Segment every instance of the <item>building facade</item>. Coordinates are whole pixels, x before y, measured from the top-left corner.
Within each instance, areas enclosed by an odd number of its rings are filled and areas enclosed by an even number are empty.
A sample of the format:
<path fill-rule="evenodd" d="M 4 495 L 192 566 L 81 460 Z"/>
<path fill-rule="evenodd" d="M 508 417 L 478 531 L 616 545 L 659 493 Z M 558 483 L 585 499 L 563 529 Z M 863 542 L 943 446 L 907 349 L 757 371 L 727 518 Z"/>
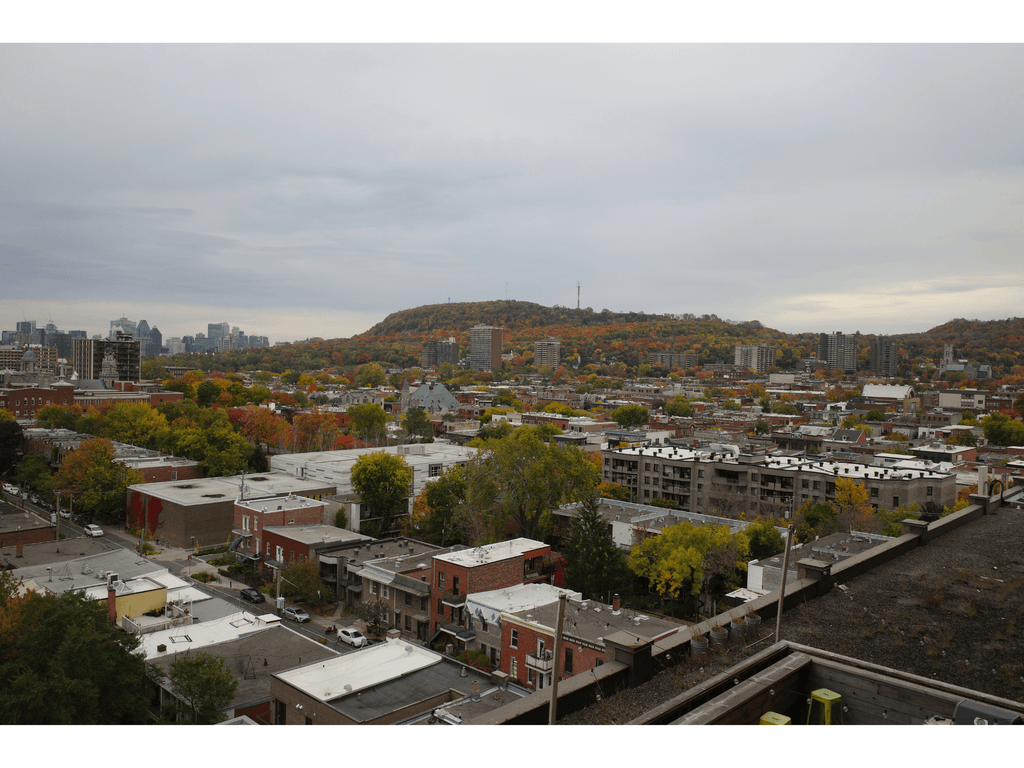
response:
<path fill-rule="evenodd" d="M 473 370 L 488 371 L 500 368 L 502 364 L 501 353 L 503 341 L 503 329 L 484 325 L 478 325 L 471 328 L 470 335 L 471 344 L 470 355 L 470 360 Z"/>
<path fill-rule="evenodd" d="M 112 352 L 116 366 L 117 380 L 122 381 L 138 382 L 141 378 L 141 342 L 122 332 L 116 332 L 116 339 L 74 339 L 73 364 L 74 369 L 80 379 L 100 379 L 102 374 L 104 359 L 108 351 Z"/>
<path fill-rule="evenodd" d="M 535 341 L 535 355 L 534 366 L 545 366 L 555 369 L 559 366 L 560 358 L 560 341 L 555 338 L 549 338 L 542 341 Z"/>
<path fill-rule="evenodd" d="M 762 373 L 766 372 L 775 365 L 776 349 L 765 344 L 758 345 L 736 345 L 734 355 L 734 365 Z"/>

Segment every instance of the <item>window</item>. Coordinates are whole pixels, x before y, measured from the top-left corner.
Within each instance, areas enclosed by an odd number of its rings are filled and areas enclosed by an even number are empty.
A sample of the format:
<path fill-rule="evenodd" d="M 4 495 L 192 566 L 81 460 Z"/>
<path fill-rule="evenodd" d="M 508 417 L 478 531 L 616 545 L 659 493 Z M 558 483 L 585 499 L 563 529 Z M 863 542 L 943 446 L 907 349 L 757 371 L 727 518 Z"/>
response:
<path fill-rule="evenodd" d="M 510 648 L 518 649 L 518 629 L 511 629 L 510 644 Z"/>
<path fill-rule="evenodd" d="M 369 585 L 370 585 L 370 593 L 374 595 L 378 594 L 377 593 L 377 583 L 371 581 Z"/>
<path fill-rule="evenodd" d="M 269 541 L 268 540 L 267 547 L 267 551 L 266 553 L 267 557 L 271 557 L 271 545 Z"/>
<path fill-rule="evenodd" d="M 439 571 L 438 576 L 438 587 L 444 590 L 445 586 L 445 573 Z"/>
<path fill-rule="evenodd" d="M 573 651 L 571 647 L 566 647 L 565 652 L 565 657 L 563 670 L 566 674 L 571 675 L 573 674 Z"/>
<path fill-rule="evenodd" d="M 528 672 L 527 679 L 528 684 L 534 684 L 534 670 L 528 667 L 527 674 Z"/>
<path fill-rule="evenodd" d="M 603 659 L 599 658 L 597 660 L 596 658 L 596 662 L 595 666 L 597 666 L 598 667 L 603 665 Z"/>
<path fill-rule="evenodd" d="M 899 497 L 894 495 L 893 497 L 893 501 L 892 506 L 894 507 L 898 507 L 899 505 Z"/>
<path fill-rule="evenodd" d="M 879 494 L 879 492 L 877 488 L 872 488 L 870 494 L 872 498 L 878 498 Z"/>
<path fill-rule="evenodd" d="M 703 469 L 699 469 L 698 472 L 698 476 L 699 478 L 703 478 L 704 476 L 704 471 Z"/>
<path fill-rule="evenodd" d="M 453 577 L 452 584 L 452 590 L 453 594 L 458 595 L 459 593 L 459 577 Z"/>
<path fill-rule="evenodd" d="M 389 598 L 389 587 L 386 585 L 381 585 L 381 597 L 386 599 Z"/>
<path fill-rule="evenodd" d="M 926 491 L 926 495 L 928 496 L 932 496 L 933 494 L 933 487 L 931 486 L 927 486 Z"/>
<path fill-rule="evenodd" d="M 242 515 L 242 531 L 249 531 L 249 515 Z"/>
<path fill-rule="evenodd" d="M 512 657 L 510 661 L 510 677 L 514 680 L 518 680 L 518 666 L 516 657 Z"/>
<path fill-rule="evenodd" d="M 805 489 L 809 489 L 810 481 L 804 478 L 801 482 L 801 487 Z"/>
<path fill-rule="evenodd" d="M 411 618 L 408 614 L 407 616 L 406 614 L 404 622 L 404 627 L 406 631 L 411 631 Z"/>
<path fill-rule="evenodd" d="M 404 603 L 407 607 L 411 607 L 413 603 L 412 602 L 412 595 L 409 593 L 404 593 Z"/>
<path fill-rule="evenodd" d="M 813 484 L 813 489 L 816 490 L 820 490 L 821 488 L 821 482 L 819 481 L 814 481 Z"/>
<path fill-rule="evenodd" d="M 443 617 L 444 613 L 442 599 L 438 597 L 437 602 L 437 608 L 436 613 Z"/>
<path fill-rule="evenodd" d="M 429 466 L 429 477 L 437 477 L 441 475 L 442 469 L 442 464 L 433 464 Z"/>

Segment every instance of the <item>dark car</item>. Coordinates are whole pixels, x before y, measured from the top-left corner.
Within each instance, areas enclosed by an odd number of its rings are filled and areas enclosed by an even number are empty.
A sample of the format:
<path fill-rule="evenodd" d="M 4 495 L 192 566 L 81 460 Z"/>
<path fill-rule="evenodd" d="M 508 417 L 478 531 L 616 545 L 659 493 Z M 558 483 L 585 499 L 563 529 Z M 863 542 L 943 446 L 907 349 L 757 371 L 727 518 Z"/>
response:
<path fill-rule="evenodd" d="M 261 603 L 265 601 L 264 595 L 258 590 L 251 588 L 246 588 L 241 590 L 240 594 L 242 599 L 255 603 Z"/>

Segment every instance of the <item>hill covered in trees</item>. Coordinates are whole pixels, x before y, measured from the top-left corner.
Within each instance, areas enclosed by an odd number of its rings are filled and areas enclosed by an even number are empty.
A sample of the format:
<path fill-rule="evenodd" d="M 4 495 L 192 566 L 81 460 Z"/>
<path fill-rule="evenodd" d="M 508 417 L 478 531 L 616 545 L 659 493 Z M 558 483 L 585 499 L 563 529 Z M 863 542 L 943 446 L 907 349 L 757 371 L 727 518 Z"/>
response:
<path fill-rule="evenodd" d="M 320 340 L 217 355 L 174 356 L 170 362 L 223 371 L 252 370 L 309 372 L 324 369 L 348 369 L 374 361 L 386 367 L 410 368 L 418 365 L 423 342 L 454 337 L 468 355 L 471 327 L 481 323 L 504 328 L 504 352 L 513 354 L 512 368 L 532 365 L 534 342 L 551 336 L 561 340 L 561 358 L 568 367 L 583 371 L 590 364 L 611 375 L 643 375 L 660 371 L 643 368 L 651 351 L 697 354 L 700 365 L 719 362 L 732 363 L 735 344 L 769 344 L 777 349 L 777 366 L 783 370 L 798 367 L 802 359 L 816 356 L 818 333 L 787 334 L 764 326 L 756 320 L 736 322 L 709 315 L 649 315 L 644 313 L 543 306 L 518 300 L 426 305 L 393 313 L 366 332 L 348 339 Z M 901 376 L 918 376 L 923 365 L 940 362 L 944 345 L 953 344 L 955 357 L 993 366 L 996 377 L 1013 374 L 1016 367 L 1024 365 L 1024 318 L 990 321 L 955 319 L 922 333 L 895 335 L 903 363 Z M 872 334 L 858 336 L 858 369 L 867 369 Z"/>
<path fill-rule="evenodd" d="M 547 307 L 530 302 L 506 300 L 483 302 L 455 303 L 428 305 L 393 313 L 359 337 L 376 337 L 407 333 L 427 336 L 438 331 L 450 334 L 467 331 L 474 325 L 486 324 L 512 331 L 532 327 L 575 325 L 587 327 L 645 322 L 652 320 L 668 320 L 668 316 L 648 315 L 642 312 L 613 312 L 607 309 L 597 312 L 590 308 L 578 309 L 557 306 Z"/>

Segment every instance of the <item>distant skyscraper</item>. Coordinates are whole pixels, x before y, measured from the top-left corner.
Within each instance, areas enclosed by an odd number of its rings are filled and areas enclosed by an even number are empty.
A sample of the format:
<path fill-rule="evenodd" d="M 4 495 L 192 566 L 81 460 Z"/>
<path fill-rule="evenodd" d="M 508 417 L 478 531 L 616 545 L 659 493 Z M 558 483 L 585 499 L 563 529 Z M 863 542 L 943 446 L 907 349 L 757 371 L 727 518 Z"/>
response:
<path fill-rule="evenodd" d="M 548 339 L 535 342 L 535 353 L 534 366 L 546 366 L 554 369 L 559 366 L 560 356 L 560 341 L 550 336 Z"/>
<path fill-rule="evenodd" d="M 738 366 L 762 373 L 766 372 L 775 365 L 776 349 L 765 344 L 758 345 L 735 345 L 734 364 Z"/>
<path fill-rule="evenodd" d="M 826 363 L 829 370 L 855 371 L 857 354 L 856 341 L 855 337 L 836 332 L 832 334 L 821 333 L 819 337 L 818 350 L 818 358 Z"/>
<path fill-rule="evenodd" d="M 119 333 L 115 340 L 74 339 L 73 366 L 80 379 L 100 379 L 104 359 L 108 350 L 112 352 L 116 366 L 118 380 L 136 382 L 141 379 L 141 342 L 124 333 Z"/>
<path fill-rule="evenodd" d="M 872 342 L 871 346 L 870 369 L 884 376 L 890 378 L 895 377 L 898 363 L 898 344 L 884 336 L 877 336 Z"/>
<path fill-rule="evenodd" d="M 487 371 L 502 368 L 501 353 L 503 337 L 503 329 L 484 325 L 478 325 L 471 328 L 470 337 L 471 342 L 470 359 L 472 367 L 476 370 Z"/>
<path fill-rule="evenodd" d="M 426 341 L 421 348 L 421 368 L 435 368 L 444 363 L 455 365 L 459 363 L 461 351 L 459 345 L 454 338 L 450 337 L 447 341 Z"/>

